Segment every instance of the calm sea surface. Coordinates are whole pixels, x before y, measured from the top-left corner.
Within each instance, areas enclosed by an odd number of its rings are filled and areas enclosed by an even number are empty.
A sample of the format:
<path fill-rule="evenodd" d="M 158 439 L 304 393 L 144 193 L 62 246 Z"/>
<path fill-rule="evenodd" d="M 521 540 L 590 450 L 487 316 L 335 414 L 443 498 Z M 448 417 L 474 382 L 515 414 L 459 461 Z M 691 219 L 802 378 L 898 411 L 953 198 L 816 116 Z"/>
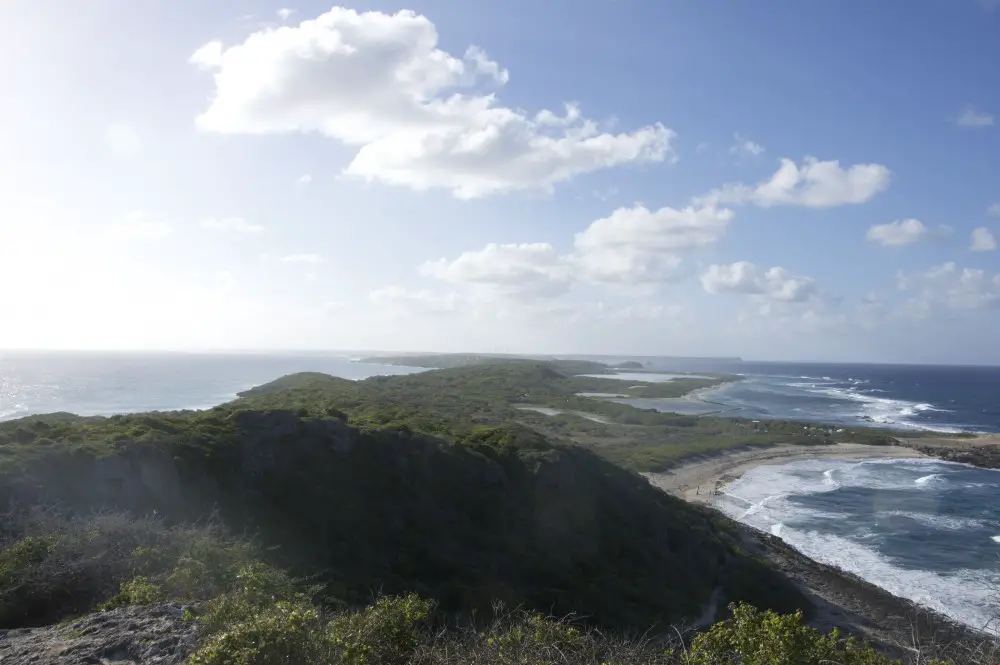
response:
<path fill-rule="evenodd" d="M 0 353 L 0 421 L 31 414 L 64 411 L 84 415 L 105 415 L 156 410 L 203 409 L 234 399 L 237 393 L 294 372 L 315 371 L 350 379 L 361 379 L 376 375 L 407 374 L 422 370 L 404 367 L 356 363 L 348 357 L 329 354 L 245 355 L 161 354 Z"/>

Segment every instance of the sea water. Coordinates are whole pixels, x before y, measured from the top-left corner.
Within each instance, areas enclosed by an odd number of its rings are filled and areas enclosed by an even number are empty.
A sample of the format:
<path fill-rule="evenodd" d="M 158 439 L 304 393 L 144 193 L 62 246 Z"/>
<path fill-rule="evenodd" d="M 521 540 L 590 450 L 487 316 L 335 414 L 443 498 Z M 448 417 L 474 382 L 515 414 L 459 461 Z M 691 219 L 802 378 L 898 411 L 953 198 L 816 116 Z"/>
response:
<path fill-rule="evenodd" d="M 361 379 L 376 375 L 407 374 L 424 370 L 416 368 L 360 363 L 348 356 L 333 354 L 250 354 L 112 353 L 0 352 L 0 421 L 33 414 L 63 411 L 81 415 L 108 415 L 135 412 L 209 408 L 236 398 L 237 393 L 295 372 L 314 371 L 350 379 Z"/>
<path fill-rule="evenodd" d="M 1000 472 L 953 463 L 921 459 L 854 461 L 822 459 L 756 467 L 723 489 L 715 505 L 731 517 L 781 538 L 810 558 L 847 570 L 889 591 L 976 628 L 997 631 L 992 619 L 1000 614 Z"/>

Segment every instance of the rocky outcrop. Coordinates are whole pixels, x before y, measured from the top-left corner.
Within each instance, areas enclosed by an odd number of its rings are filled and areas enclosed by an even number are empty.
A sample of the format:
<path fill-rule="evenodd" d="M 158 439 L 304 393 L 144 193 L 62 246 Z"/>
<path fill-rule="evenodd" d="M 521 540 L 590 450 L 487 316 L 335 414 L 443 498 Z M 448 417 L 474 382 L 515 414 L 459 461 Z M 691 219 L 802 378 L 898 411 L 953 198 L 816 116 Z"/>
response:
<path fill-rule="evenodd" d="M 968 464 L 977 467 L 991 469 L 1000 469 L 1000 446 L 996 445 L 973 446 L 957 448 L 949 448 L 937 446 L 918 446 L 914 449 L 931 456 L 934 456 L 946 461 Z"/>
<path fill-rule="evenodd" d="M 92 614 L 78 620 L 45 627 L 0 630 L 0 664 L 9 665 L 180 665 L 195 647 L 198 637 L 198 623 L 184 620 L 185 606 L 169 603 L 161 603 L 147 606 L 132 606 Z"/>

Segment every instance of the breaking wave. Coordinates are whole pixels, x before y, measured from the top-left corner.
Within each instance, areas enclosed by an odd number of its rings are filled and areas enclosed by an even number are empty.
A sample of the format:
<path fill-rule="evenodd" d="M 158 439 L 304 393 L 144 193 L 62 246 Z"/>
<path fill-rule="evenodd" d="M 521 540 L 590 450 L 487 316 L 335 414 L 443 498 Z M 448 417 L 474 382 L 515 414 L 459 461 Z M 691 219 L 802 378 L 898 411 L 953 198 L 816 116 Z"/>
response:
<path fill-rule="evenodd" d="M 997 545 L 1000 541 L 1000 472 L 933 460 L 892 460 L 861 461 L 813 460 L 757 467 L 724 488 L 715 505 L 733 518 L 779 537 L 814 560 L 847 570 L 891 592 L 982 630 L 1000 609 L 990 590 L 1000 584 L 1000 572 L 996 567 Z"/>

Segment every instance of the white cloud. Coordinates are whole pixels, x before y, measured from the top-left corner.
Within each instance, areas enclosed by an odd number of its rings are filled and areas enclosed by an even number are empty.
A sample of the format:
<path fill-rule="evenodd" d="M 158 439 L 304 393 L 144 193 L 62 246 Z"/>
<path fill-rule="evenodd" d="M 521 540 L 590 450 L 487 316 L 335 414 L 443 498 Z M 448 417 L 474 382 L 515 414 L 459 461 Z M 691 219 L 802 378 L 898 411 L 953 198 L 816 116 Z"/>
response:
<path fill-rule="evenodd" d="M 219 69 L 223 63 L 223 44 L 219 41 L 215 40 L 207 43 L 197 49 L 189 58 L 189 63 L 206 70 Z"/>
<path fill-rule="evenodd" d="M 313 179 L 311 175 L 307 173 L 302 175 L 297 179 L 296 184 L 301 187 L 307 186 L 312 183 Z"/>
<path fill-rule="evenodd" d="M 138 131 L 133 127 L 129 125 L 119 124 L 115 124 L 108 127 L 106 134 L 106 139 L 111 150 L 116 154 L 126 157 L 132 157 L 140 153 L 143 147 L 143 141 Z"/>
<path fill-rule="evenodd" d="M 276 11 L 276 13 L 282 21 L 287 21 L 296 11 L 295 9 L 287 8 L 281 8 Z"/>
<path fill-rule="evenodd" d="M 441 294 L 426 290 L 410 290 L 397 286 L 388 286 L 369 292 L 369 300 L 381 307 L 389 314 L 407 315 L 422 314 L 448 314 L 460 311 L 468 311 L 465 301 L 456 294 Z"/>
<path fill-rule="evenodd" d="M 600 133 L 596 123 L 582 117 L 576 105 L 567 105 L 563 116 L 544 110 L 533 115 L 497 104 L 496 96 L 474 89 L 483 85 L 503 86 L 509 73 L 473 46 L 460 58 L 437 48 L 438 34 L 432 21 L 409 10 L 388 14 L 335 7 L 313 20 L 251 34 L 243 43 L 225 48 L 218 40 L 204 45 L 192 55 L 190 62 L 214 73 L 215 93 L 207 109 L 196 118 L 201 130 L 232 134 L 319 133 L 358 149 L 345 174 L 421 190 L 442 188 L 465 200 L 513 190 L 536 188 L 549 190 L 557 183 L 591 171 L 636 162 L 658 162 L 673 156 L 670 145 L 675 133 L 657 123 L 629 133 Z"/>
<path fill-rule="evenodd" d="M 997 203 L 990 205 L 987 211 L 990 215 L 996 216 L 1000 216 L 1000 203 Z"/>
<path fill-rule="evenodd" d="M 231 232 L 247 234 L 257 234 L 262 232 L 266 229 L 262 225 L 251 223 L 240 217 L 227 217 L 225 218 L 211 218 L 203 220 L 201 224 L 202 228 L 208 230 L 224 232 Z"/>
<path fill-rule="evenodd" d="M 135 240 L 159 240 L 167 237 L 172 233 L 173 227 L 169 224 L 155 218 L 145 211 L 133 211 L 127 215 L 123 221 L 109 226 L 108 231 L 112 236 L 124 239 Z"/>
<path fill-rule="evenodd" d="M 325 260 L 322 256 L 314 253 L 302 253 L 283 256 L 279 260 L 285 263 L 296 263 L 314 265 L 322 264 Z"/>
<path fill-rule="evenodd" d="M 491 243 L 481 250 L 465 252 L 451 262 L 443 258 L 427 262 L 420 267 L 421 274 L 450 282 L 489 286 L 505 294 L 547 296 L 560 295 L 568 290 L 570 282 L 570 271 L 566 261 L 558 256 L 553 247 L 549 243 L 495 244 Z"/>
<path fill-rule="evenodd" d="M 747 154 L 753 156 L 758 156 L 765 152 L 765 148 L 760 144 L 741 136 L 739 133 L 735 133 L 733 138 L 734 142 L 730 149 L 731 154 Z"/>
<path fill-rule="evenodd" d="M 967 127 L 981 127 L 992 126 L 994 123 L 994 117 L 989 113 L 980 110 L 970 105 L 963 111 L 961 115 L 956 118 L 955 123 L 960 126 Z"/>
<path fill-rule="evenodd" d="M 769 180 L 750 186 L 743 184 L 729 184 L 696 199 L 696 202 L 723 204 L 755 204 L 761 207 L 769 207 L 779 205 L 796 205 L 817 208 L 864 203 L 889 187 L 892 172 L 881 164 L 857 164 L 842 170 L 838 161 L 820 161 L 813 157 L 806 157 L 800 168 L 791 159 L 781 159 L 781 165 Z"/>
<path fill-rule="evenodd" d="M 947 262 L 918 275 L 900 274 L 899 279 L 900 290 L 917 292 L 917 296 L 911 304 L 919 311 L 930 312 L 936 304 L 955 309 L 980 309 L 1000 305 L 1000 274 L 990 275 L 982 269 L 958 268 L 954 262 Z"/>
<path fill-rule="evenodd" d="M 869 228 L 866 237 L 868 241 L 887 246 L 898 246 L 916 243 L 926 237 L 929 230 L 920 220 L 911 218 L 873 226 Z"/>
<path fill-rule="evenodd" d="M 805 302 L 818 294 L 815 282 L 812 278 L 793 275 L 783 267 L 772 267 L 763 272 L 755 265 L 748 261 L 739 261 L 726 265 L 711 265 L 701 278 L 702 287 L 708 292 L 713 294 L 730 293 L 761 296 L 769 300 L 780 302 Z"/>
<path fill-rule="evenodd" d="M 667 207 L 652 211 L 638 204 L 632 207 L 617 209 L 608 217 L 594 221 L 584 230 L 575 235 L 572 250 L 562 255 L 549 243 L 490 244 L 480 250 L 466 251 L 454 260 L 440 259 L 424 263 L 419 270 L 424 275 L 452 283 L 476 287 L 488 287 L 499 294 L 543 298 L 563 295 L 577 282 L 642 286 L 660 283 L 676 278 L 682 259 L 679 252 L 711 246 L 724 235 L 733 213 L 726 209 L 688 207 L 680 210 Z"/>
<path fill-rule="evenodd" d="M 977 252 L 992 251 L 998 248 L 996 239 L 990 230 L 986 227 L 978 227 L 972 231 L 970 249 Z"/>
<path fill-rule="evenodd" d="M 688 207 L 681 210 L 665 207 L 652 211 L 639 204 L 629 208 L 618 208 L 608 217 L 594 221 L 583 231 L 575 235 L 573 255 L 571 259 L 584 279 L 600 282 L 649 283 L 665 280 L 674 274 L 680 262 L 677 251 L 711 246 L 724 235 L 733 216 L 733 211 L 707 206 L 698 208 Z"/>

